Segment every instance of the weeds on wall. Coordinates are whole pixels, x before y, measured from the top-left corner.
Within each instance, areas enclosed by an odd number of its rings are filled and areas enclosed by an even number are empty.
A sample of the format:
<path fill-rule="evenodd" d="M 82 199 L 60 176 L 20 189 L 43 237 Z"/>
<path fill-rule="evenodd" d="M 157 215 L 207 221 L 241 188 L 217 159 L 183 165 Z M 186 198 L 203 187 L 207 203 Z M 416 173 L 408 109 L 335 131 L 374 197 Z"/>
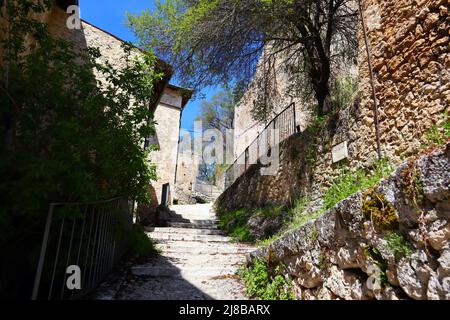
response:
<path fill-rule="evenodd" d="M 251 211 L 244 209 L 238 209 L 233 211 L 225 212 L 221 210 L 217 210 L 219 221 L 218 225 L 220 229 L 224 231 L 235 240 L 241 242 L 252 242 L 255 240 L 248 227 L 247 222 L 251 215 Z"/>
<path fill-rule="evenodd" d="M 444 120 L 440 126 L 434 124 L 425 134 L 425 143 L 421 146 L 424 148 L 429 147 L 433 145 L 442 145 L 450 141 L 450 116 L 447 112 L 443 112 L 442 116 Z"/>
<path fill-rule="evenodd" d="M 399 233 L 394 231 L 390 231 L 384 238 L 387 242 L 387 248 L 393 253 L 396 260 L 398 262 L 401 258 L 406 257 L 412 254 L 413 250 L 411 246 L 405 238 Z"/>
<path fill-rule="evenodd" d="M 292 206 L 288 211 L 289 212 L 290 220 L 278 233 L 266 239 L 258 240 L 257 243 L 258 246 L 264 246 L 269 244 L 273 242 L 281 237 L 287 232 L 294 230 L 305 224 L 309 221 L 319 216 L 323 212 L 313 212 L 305 214 L 305 210 L 311 202 L 311 198 L 308 196 L 300 197 L 295 200 Z"/>
<path fill-rule="evenodd" d="M 287 279 L 283 274 L 283 266 L 279 265 L 271 272 L 264 260 L 258 259 L 250 266 L 242 268 L 239 273 L 245 284 L 246 288 L 246 292 L 249 297 L 265 300 L 295 300 L 295 294 L 293 293 L 291 280 Z"/>
<path fill-rule="evenodd" d="M 408 162 L 405 168 L 401 174 L 401 182 L 403 187 L 403 191 L 408 202 L 414 206 L 416 210 L 421 211 L 420 206 L 424 202 L 423 189 L 423 184 L 420 178 L 420 174 L 417 165 L 416 159 L 412 159 L 414 160 Z"/>
<path fill-rule="evenodd" d="M 419 233 L 423 243 L 427 246 L 428 233 L 426 229 L 425 213 L 422 207 L 424 203 L 425 197 L 424 198 L 423 184 L 420 178 L 420 173 L 417 164 L 417 160 L 420 156 L 420 154 L 413 159 L 408 162 L 405 168 L 401 174 L 401 181 L 405 198 L 409 203 L 416 211 L 419 216 L 418 219 L 418 225 Z M 432 146 L 428 148 L 432 150 L 436 148 Z"/>
<path fill-rule="evenodd" d="M 219 229 L 223 230 L 236 241 L 243 242 L 253 242 L 257 239 L 252 233 L 248 224 L 249 219 L 256 216 L 260 217 L 264 220 L 277 220 L 285 214 L 285 207 L 280 205 L 270 205 L 268 206 L 251 209 L 243 208 L 226 212 L 220 208 L 216 208 L 219 220 Z M 268 229 L 264 231 L 264 237 L 270 237 L 274 232 Z"/>
<path fill-rule="evenodd" d="M 366 256 L 372 258 L 372 259 L 379 269 L 379 279 L 378 279 L 382 286 L 384 287 L 389 285 L 388 278 L 386 272 L 388 267 L 388 263 L 383 257 L 380 252 L 376 247 L 369 245 L 364 248 L 364 252 Z"/>
<path fill-rule="evenodd" d="M 392 173 L 394 169 L 389 160 L 387 158 L 374 162 L 372 169 L 368 172 L 363 169 L 359 169 L 353 172 L 345 170 L 341 173 L 340 177 L 337 178 L 326 192 L 323 201 L 323 207 L 324 211 L 330 209 L 342 200 L 361 190 L 363 190 L 373 186 L 383 178 Z"/>
<path fill-rule="evenodd" d="M 321 133 L 330 118 L 330 114 L 323 116 L 316 116 L 305 130 L 307 134 L 311 135 L 311 142 L 307 146 L 305 152 L 305 161 L 307 165 L 312 165 L 316 162 L 319 145 L 319 137 L 323 135 Z"/>

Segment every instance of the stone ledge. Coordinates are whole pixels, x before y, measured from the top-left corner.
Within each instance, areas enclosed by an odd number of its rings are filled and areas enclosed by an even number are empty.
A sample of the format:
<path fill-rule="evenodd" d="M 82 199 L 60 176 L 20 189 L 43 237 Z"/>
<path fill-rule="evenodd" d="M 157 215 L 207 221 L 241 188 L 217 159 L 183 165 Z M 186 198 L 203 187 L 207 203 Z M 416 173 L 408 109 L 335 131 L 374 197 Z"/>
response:
<path fill-rule="evenodd" d="M 276 265 L 282 263 L 286 266 L 286 273 L 292 280 L 299 299 L 337 298 L 342 299 L 450 299 L 450 199 L 450 143 L 446 146 L 420 156 L 402 164 L 389 178 L 380 182 L 373 190 L 382 196 L 394 207 L 398 220 L 398 226 L 392 230 L 377 230 L 377 226 L 363 215 L 364 192 L 359 192 L 342 201 L 318 218 L 295 230 L 289 232 L 274 242 L 247 255 L 247 263 L 251 264 L 256 259 L 262 259 L 270 265 Z M 412 207 L 403 186 L 404 175 L 412 166 L 416 167 L 422 186 L 424 201 L 416 208 Z M 402 235 L 410 248 L 410 253 L 400 258 L 392 250 L 386 237 L 391 231 L 395 231 Z M 386 281 L 381 288 L 369 288 L 368 281 L 381 262 L 385 264 L 384 270 Z M 381 257 L 374 257 L 367 253 L 368 248 L 375 248 Z"/>

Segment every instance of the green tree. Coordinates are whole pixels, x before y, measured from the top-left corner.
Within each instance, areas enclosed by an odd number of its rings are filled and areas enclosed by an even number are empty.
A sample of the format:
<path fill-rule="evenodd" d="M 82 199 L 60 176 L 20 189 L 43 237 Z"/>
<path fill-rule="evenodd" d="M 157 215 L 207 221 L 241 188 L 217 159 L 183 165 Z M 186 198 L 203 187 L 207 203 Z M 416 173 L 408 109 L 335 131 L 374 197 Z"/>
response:
<path fill-rule="evenodd" d="M 148 151 L 143 148 L 143 140 L 154 132 L 152 117 L 149 111 L 154 82 L 162 77 L 155 69 L 155 57 L 150 54 L 139 54 L 129 45 L 124 45 L 126 67 L 119 69 L 102 60 L 98 49 L 90 48 L 81 51 L 72 47 L 71 43 L 50 36 L 45 25 L 32 18 L 35 14 L 49 9 L 54 1 L 17 0 L 7 2 L 7 7 L 0 18 L 0 26 L 6 26 L 0 33 L 8 36 L 1 39 L 0 50 L 4 55 L 0 70 L 0 177 L 0 249 L 4 259 L 0 267 L 0 291 L 7 290 L 7 283 L 14 282 L 14 287 L 19 289 L 28 274 L 34 272 L 36 258 L 49 203 L 54 202 L 89 201 L 116 196 L 135 198 L 143 203 L 148 201 L 147 188 L 152 179 L 156 178 L 155 168 L 148 165 L 146 160 Z M 95 74 L 105 80 L 101 84 Z M 10 298 L 15 293 L 9 292 Z"/>
<path fill-rule="evenodd" d="M 252 78 L 261 92 L 258 99 L 259 108 L 268 108 L 267 97 L 273 90 L 273 81 L 276 74 L 276 61 L 282 59 L 284 65 L 294 78 L 302 79 L 301 75 L 305 75 L 314 92 L 318 107 L 317 111 L 320 116 L 329 110 L 330 81 L 332 62 L 336 59 L 353 59 L 356 52 L 356 29 L 357 11 L 352 0 L 167 0 L 157 2 L 154 12 L 147 10 L 137 15 L 129 15 L 128 19 L 131 29 L 135 32 L 143 46 L 154 49 L 156 53 L 171 62 L 179 72 L 179 77 L 185 84 L 195 88 L 202 86 L 232 81 L 248 84 Z M 253 78 L 258 63 L 261 71 L 257 79 Z"/>
<path fill-rule="evenodd" d="M 226 86 L 225 88 L 213 95 L 209 101 L 202 101 L 196 120 L 201 121 L 203 130 L 214 129 L 219 131 L 223 137 L 223 141 L 226 145 L 227 134 L 227 130 L 233 129 L 235 107 L 242 95 L 242 91 L 240 86 L 236 86 L 233 90 Z M 211 164 L 201 163 L 199 166 L 199 178 L 212 183 L 216 183 L 218 178 L 228 166 L 228 165 L 221 163 L 215 163 Z"/>
<path fill-rule="evenodd" d="M 226 89 L 213 95 L 209 101 L 202 101 L 198 115 L 196 120 L 202 121 L 203 129 L 214 129 L 219 130 L 225 137 L 226 130 L 233 129 L 234 115 L 234 111 L 237 101 L 235 94 L 232 89 Z"/>

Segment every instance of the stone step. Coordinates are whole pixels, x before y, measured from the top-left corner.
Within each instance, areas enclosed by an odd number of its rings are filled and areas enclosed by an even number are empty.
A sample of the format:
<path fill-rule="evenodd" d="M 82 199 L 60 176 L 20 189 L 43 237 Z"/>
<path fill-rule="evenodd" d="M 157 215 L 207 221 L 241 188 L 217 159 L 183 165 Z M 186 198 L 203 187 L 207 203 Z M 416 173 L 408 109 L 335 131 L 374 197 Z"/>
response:
<path fill-rule="evenodd" d="M 184 279 L 168 278 L 147 278 L 144 283 L 130 285 L 119 294 L 119 299 L 124 300 L 185 300 L 193 301 L 198 300 L 244 300 L 248 299 L 243 293 L 244 287 L 235 280 L 221 279 L 208 280 L 202 282 L 200 278 L 195 279 L 191 282 Z M 114 298 L 106 296 L 107 301 Z"/>
<path fill-rule="evenodd" d="M 186 245 L 183 241 L 178 245 L 174 245 L 174 243 L 156 243 L 157 248 L 161 249 L 163 254 L 190 254 L 195 255 L 206 254 L 210 255 L 217 254 L 247 254 L 255 250 L 255 248 L 236 247 L 231 245 L 229 246 L 216 246 L 218 247 L 210 246 L 202 246 L 197 244 L 196 246 Z"/>
<path fill-rule="evenodd" d="M 180 218 L 171 218 L 167 221 L 174 222 L 187 222 L 201 224 L 215 224 L 219 223 L 219 220 L 218 219 L 213 217 L 211 218 L 205 218 L 192 216 L 190 217 L 183 216 Z"/>
<path fill-rule="evenodd" d="M 175 233 L 157 232 L 147 232 L 147 235 L 152 239 L 158 242 L 162 240 L 163 241 L 195 241 L 208 243 L 217 242 L 231 242 L 232 238 L 220 235 L 214 235 L 192 234 L 185 234 L 181 233 L 179 234 Z"/>
<path fill-rule="evenodd" d="M 229 266 L 234 266 L 241 265 L 246 262 L 246 258 L 245 254 L 214 254 L 196 255 L 192 257 L 194 255 L 185 253 L 173 252 L 164 252 L 164 258 L 172 264 L 180 268 L 187 267 L 206 267 Z"/>
<path fill-rule="evenodd" d="M 136 276 L 161 277 L 165 277 L 179 279 L 206 278 L 218 277 L 228 275 L 233 275 L 238 271 L 238 267 L 211 267 L 207 268 L 201 267 L 185 267 L 181 269 L 174 266 L 135 266 L 131 268 L 132 274 Z"/>
<path fill-rule="evenodd" d="M 240 265 L 246 261 L 246 256 L 243 254 L 231 254 L 223 255 L 217 254 L 207 255 L 195 255 L 183 253 L 169 253 L 165 252 L 164 255 L 143 264 L 140 264 L 139 267 L 166 267 L 182 269 L 185 268 L 195 268 L 228 267 L 226 266 L 232 267 Z"/>
<path fill-rule="evenodd" d="M 205 214 L 209 214 L 213 212 L 213 208 L 212 204 L 208 203 L 210 204 L 200 204 L 180 205 L 172 205 L 168 208 L 171 210 L 177 212 L 185 213 L 186 212 L 196 212 Z"/>
<path fill-rule="evenodd" d="M 167 222 L 167 224 L 168 227 L 180 228 L 185 228 L 204 229 L 217 230 L 218 228 L 217 224 L 215 223 L 200 223 L 186 222 L 182 222 L 171 221 Z"/>
<path fill-rule="evenodd" d="M 186 234 L 207 235 L 224 235 L 226 234 L 222 231 L 217 229 L 210 229 L 188 228 L 166 227 L 145 227 L 145 231 L 152 233 L 154 232 L 159 233 L 180 234 Z"/>

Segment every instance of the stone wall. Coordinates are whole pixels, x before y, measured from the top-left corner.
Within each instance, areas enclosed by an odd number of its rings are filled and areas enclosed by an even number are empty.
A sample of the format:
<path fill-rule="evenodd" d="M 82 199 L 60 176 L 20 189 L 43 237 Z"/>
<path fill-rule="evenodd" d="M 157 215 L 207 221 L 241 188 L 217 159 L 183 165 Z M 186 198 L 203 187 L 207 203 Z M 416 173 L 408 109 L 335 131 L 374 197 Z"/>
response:
<path fill-rule="evenodd" d="M 367 21 L 368 37 L 373 60 L 373 69 L 380 112 L 380 135 L 383 153 L 399 162 L 402 157 L 414 154 L 419 149 L 425 132 L 434 124 L 442 122 L 442 112 L 450 109 L 450 26 L 449 17 L 450 0 L 399 0 L 364 0 L 364 15 Z M 366 54 L 362 34 L 360 30 L 359 81 L 363 121 L 359 131 L 361 137 L 357 153 L 375 154 L 372 103 Z M 352 155 L 352 157 L 363 158 L 363 155 Z"/>
<path fill-rule="evenodd" d="M 183 94 L 181 89 L 171 86 L 167 86 L 163 92 L 158 105 L 154 114 L 156 134 L 150 139 L 150 143 L 156 144 L 160 150 L 150 153 L 148 162 L 156 165 L 157 175 L 158 180 L 153 182 L 149 192 L 153 202 L 151 206 L 142 206 L 142 220 L 148 219 L 150 214 L 155 212 L 157 207 L 161 201 L 163 184 L 169 183 L 173 190 L 174 185 L 181 111 L 183 107 Z M 125 67 L 125 53 L 122 47 L 124 41 L 111 34 L 83 20 L 81 30 L 71 30 L 66 27 L 66 20 L 68 16 L 66 12 L 58 7 L 54 7 L 48 18 L 49 30 L 51 34 L 57 37 L 63 38 L 71 41 L 75 47 L 80 50 L 90 47 L 94 47 L 99 49 L 102 55 L 102 59 L 110 63 L 115 67 L 119 69 Z M 106 81 L 99 73 L 96 76 L 99 81 Z M 137 49 L 133 53 L 138 55 L 142 53 Z"/>
<path fill-rule="evenodd" d="M 226 210 L 232 210 L 245 207 L 249 208 L 260 207 L 273 204 L 288 205 L 300 196 L 309 196 L 312 200 L 312 206 L 320 206 L 321 198 L 326 190 L 340 173 L 338 167 L 354 164 L 347 159 L 340 163 L 333 164 L 331 150 L 334 141 L 349 141 L 348 148 L 350 154 L 354 154 L 355 142 L 358 137 L 357 131 L 353 128 L 357 127 L 360 116 L 360 104 L 355 104 L 333 115 L 324 125 L 313 130 L 308 129 L 295 134 L 286 140 L 281 142 L 279 148 L 279 165 L 274 175 L 261 175 L 261 164 L 252 164 L 217 200 L 217 205 Z"/>
<path fill-rule="evenodd" d="M 365 19 L 367 23 L 369 43 L 373 58 L 374 74 L 380 118 L 380 135 L 382 156 L 386 157 L 394 164 L 398 164 L 409 156 L 418 153 L 426 139 L 426 134 L 433 125 L 440 126 L 444 121 L 444 112 L 450 113 L 450 51 L 449 40 L 450 28 L 449 15 L 450 1 L 374 0 L 365 0 L 363 3 Z M 333 114 L 319 130 L 317 125 L 292 137 L 280 145 L 280 166 L 275 176 L 261 176 L 254 165 L 219 198 L 218 204 L 228 208 L 237 208 L 274 203 L 287 204 L 297 196 L 308 195 L 315 199 L 319 199 L 326 189 L 340 173 L 336 168 L 340 166 L 352 169 L 359 168 L 370 168 L 377 156 L 374 116 L 366 53 L 361 28 L 359 32 L 358 79 L 358 96 L 354 104 Z M 331 151 L 333 147 L 347 141 L 348 151 L 348 158 L 333 164 Z M 236 120 L 236 124 L 249 120 L 248 107 L 243 111 L 238 107 L 235 113 L 243 113 L 243 120 Z"/>
<path fill-rule="evenodd" d="M 284 68 L 284 58 L 279 55 L 276 56 L 274 70 L 276 71 L 272 81 L 274 88 L 270 95 L 271 101 L 273 108 L 272 113 L 269 117 L 266 122 L 255 120 L 252 115 L 252 110 L 257 97 L 258 87 L 258 83 L 252 82 L 242 98 L 235 107 L 234 122 L 234 159 L 238 158 L 265 127 L 268 122 L 277 114 L 281 112 L 287 106 L 292 103 L 296 104 L 297 124 L 302 129 L 306 128 L 306 124 L 309 117 L 309 113 L 304 106 L 304 101 L 299 97 L 298 92 L 293 91 L 289 83 L 289 77 Z M 262 64 L 264 57 L 262 57 L 258 63 L 256 79 L 262 71 L 264 67 Z"/>
<path fill-rule="evenodd" d="M 445 299 L 450 300 L 450 143 L 445 148 L 430 151 L 401 165 L 389 179 L 381 181 L 374 189 L 357 193 L 339 203 L 316 220 L 288 233 L 268 246 L 259 249 L 248 256 L 249 265 L 256 259 L 262 259 L 271 268 L 284 264 L 285 276 L 292 280 L 294 291 L 299 299 Z M 415 183 L 413 190 L 408 182 L 412 179 L 421 183 Z"/>
<path fill-rule="evenodd" d="M 177 187 L 181 189 L 185 194 L 191 194 L 193 190 L 193 186 L 196 179 L 198 175 L 198 170 L 201 157 L 191 152 L 191 150 L 180 150 L 178 156 L 178 160 L 176 182 Z"/>

